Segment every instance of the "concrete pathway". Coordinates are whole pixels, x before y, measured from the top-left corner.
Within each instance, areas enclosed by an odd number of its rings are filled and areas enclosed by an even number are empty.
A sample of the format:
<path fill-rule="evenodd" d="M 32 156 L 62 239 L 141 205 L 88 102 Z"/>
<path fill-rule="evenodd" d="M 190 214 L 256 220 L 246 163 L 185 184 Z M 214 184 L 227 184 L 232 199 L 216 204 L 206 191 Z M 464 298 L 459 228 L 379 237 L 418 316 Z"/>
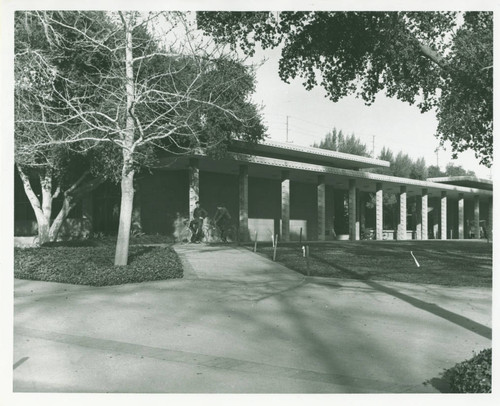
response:
<path fill-rule="evenodd" d="M 367 282 L 305 277 L 243 248 L 215 247 L 200 245 L 177 245 L 177 250 L 186 266 L 185 279 L 98 288 L 15 280 L 14 353 L 14 392 L 235 393 L 404 393 L 437 392 L 440 386 L 439 373 L 484 348 L 491 347 L 491 289 L 442 288 L 438 286 L 380 282 Z"/>

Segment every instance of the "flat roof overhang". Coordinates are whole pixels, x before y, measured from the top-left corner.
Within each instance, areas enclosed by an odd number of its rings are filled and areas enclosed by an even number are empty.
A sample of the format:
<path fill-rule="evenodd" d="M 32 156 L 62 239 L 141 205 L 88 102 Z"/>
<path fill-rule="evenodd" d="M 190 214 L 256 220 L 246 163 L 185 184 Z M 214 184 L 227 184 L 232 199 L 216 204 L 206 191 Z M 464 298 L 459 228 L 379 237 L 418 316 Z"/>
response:
<path fill-rule="evenodd" d="M 239 153 L 229 152 L 223 159 L 213 159 L 201 153 L 194 156 L 183 156 L 163 158 L 158 169 L 183 170 L 188 168 L 190 158 L 199 158 L 199 169 L 205 171 L 238 175 L 240 165 L 247 165 L 249 176 L 281 180 L 282 171 L 289 171 L 291 181 L 317 184 L 319 175 L 324 175 L 325 183 L 339 189 L 349 189 L 349 180 L 355 179 L 357 188 L 361 191 L 375 193 L 377 183 L 381 183 L 383 192 L 399 193 L 401 186 L 406 186 L 407 196 L 421 195 L 423 189 L 427 189 L 429 197 L 441 197 L 441 192 L 446 191 L 449 198 L 457 199 L 462 192 L 467 199 L 477 194 L 483 201 L 493 196 L 493 191 L 483 189 L 410 179 L 322 165 L 311 164 Z"/>
<path fill-rule="evenodd" d="M 291 143 L 284 143 L 273 141 L 264 141 L 257 144 L 239 141 L 235 141 L 231 144 L 230 151 L 273 158 L 290 160 L 299 162 L 330 166 L 347 169 L 378 168 L 390 167 L 390 162 L 382 160 L 318 148 L 301 146 Z"/>
<path fill-rule="evenodd" d="M 460 176 L 440 177 L 428 178 L 427 180 L 432 182 L 439 183 L 449 184 L 468 187 L 476 188 L 480 189 L 493 190 L 493 184 L 492 180 L 474 177 L 476 176 Z"/>

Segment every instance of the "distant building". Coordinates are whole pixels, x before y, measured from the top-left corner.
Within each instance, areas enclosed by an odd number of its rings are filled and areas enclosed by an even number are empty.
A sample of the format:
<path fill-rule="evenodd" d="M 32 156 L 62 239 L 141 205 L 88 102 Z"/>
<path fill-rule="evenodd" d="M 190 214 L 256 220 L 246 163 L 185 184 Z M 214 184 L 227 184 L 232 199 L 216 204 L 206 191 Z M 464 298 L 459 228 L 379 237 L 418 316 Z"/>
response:
<path fill-rule="evenodd" d="M 197 199 L 212 217 L 218 205 L 224 205 L 230 213 L 241 240 L 271 240 L 272 236 L 278 234 L 281 241 L 346 239 L 357 240 L 363 238 L 386 239 L 460 239 L 484 237 L 484 230 L 492 230 L 492 182 L 471 177 L 434 178 L 423 181 L 366 172 L 362 169 L 388 167 L 390 162 L 332 151 L 269 141 L 256 144 L 234 142 L 224 159 L 216 160 L 202 154 L 190 156 L 165 156 L 158 167 L 149 174 L 138 177 L 134 208 L 134 224 L 145 233 L 173 236 L 180 215 L 189 218 Z M 91 233 L 117 234 L 120 190 L 116 185 L 104 184 L 77 207 L 62 232 L 62 238 L 87 236 Z M 17 178 L 15 196 L 15 235 L 35 235 L 36 223 L 33 212 L 22 188 L 21 182 Z M 397 202 L 389 215 L 383 207 L 383 195 L 387 193 L 396 194 Z"/>

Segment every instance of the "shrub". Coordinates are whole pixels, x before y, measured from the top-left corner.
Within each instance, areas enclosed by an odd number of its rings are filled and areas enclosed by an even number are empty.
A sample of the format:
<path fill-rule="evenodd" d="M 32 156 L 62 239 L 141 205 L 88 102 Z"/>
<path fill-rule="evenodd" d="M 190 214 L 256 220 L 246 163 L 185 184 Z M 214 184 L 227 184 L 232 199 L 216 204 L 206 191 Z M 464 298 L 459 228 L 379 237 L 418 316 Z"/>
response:
<path fill-rule="evenodd" d="M 105 286 L 177 278 L 181 278 L 183 275 L 181 262 L 176 253 L 171 247 L 157 247 L 131 246 L 129 252 L 129 265 L 117 267 L 113 265 L 115 249 L 113 245 L 94 246 L 90 244 L 86 246 L 79 246 L 55 246 L 35 248 L 15 248 L 14 259 L 14 274 L 15 278 L 95 286 Z"/>
<path fill-rule="evenodd" d="M 460 393 L 491 393 L 491 380 L 492 358 L 492 348 L 480 352 L 472 358 L 466 361 L 457 364 L 453 367 L 445 372 L 444 376 L 448 380 L 451 392 Z"/>

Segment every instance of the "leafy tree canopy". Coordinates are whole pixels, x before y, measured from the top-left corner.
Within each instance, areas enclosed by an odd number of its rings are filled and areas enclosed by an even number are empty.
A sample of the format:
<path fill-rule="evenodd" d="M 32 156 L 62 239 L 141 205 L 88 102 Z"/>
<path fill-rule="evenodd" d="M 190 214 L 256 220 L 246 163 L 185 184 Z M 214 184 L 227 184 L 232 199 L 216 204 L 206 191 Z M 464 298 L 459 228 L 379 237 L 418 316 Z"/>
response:
<path fill-rule="evenodd" d="M 307 90 L 321 84 L 333 102 L 353 93 L 368 104 L 373 103 L 378 92 L 385 89 L 387 95 L 418 106 L 422 112 L 435 108 L 439 124 L 436 135 L 441 142 L 450 141 L 454 154 L 469 149 L 474 150 L 481 163 L 488 165 L 492 164 L 493 72 L 493 12 L 303 12 L 198 12 L 198 25 L 218 40 L 239 48 L 251 55 L 258 41 L 264 49 L 282 46 L 279 75 L 286 82 L 297 77 L 301 77 Z"/>
<path fill-rule="evenodd" d="M 331 150 L 355 155 L 366 156 L 366 157 L 370 156 L 367 150 L 367 146 L 361 142 L 362 141 L 353 134 L 349 136 L 345 136 L 342 131 L 343 130 L 338 131 L 335 127 L 331 132 L 326 135 L 325 138 L 318 143 L 314 143 L 313 147 Z"/>

